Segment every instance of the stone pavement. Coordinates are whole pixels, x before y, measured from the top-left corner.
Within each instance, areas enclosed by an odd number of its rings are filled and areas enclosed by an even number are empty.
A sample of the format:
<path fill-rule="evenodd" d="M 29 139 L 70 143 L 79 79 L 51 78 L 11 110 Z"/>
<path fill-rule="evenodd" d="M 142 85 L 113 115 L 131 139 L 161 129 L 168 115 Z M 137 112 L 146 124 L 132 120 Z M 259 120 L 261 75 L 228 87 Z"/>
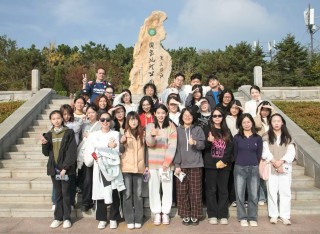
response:
<path fill-rule="evenodd" d="M 127 228 L 125 222 L 121 222 L 118 228 L 111 230 L 108 225 L 105 230 L 98 230 L 97 228 L 98 222 L 92 218 L 84 218 L 73 220 L 73 226 L 69 229 L 63 229 L 62 226 L 52 230 L 49 226 L 52 220 L 51 218 L 0 218 L 0 233 L 120 233 L 168 233 L 172 234 L 205 233 L 298 233 L 320 233 L 320 215 L 296 215 L 291 217 L 292 225 L 288 226 L 283 225 L 281 222 L 275 225 L 269 223 L 269 219 L 266 217 L 259 217 L 258 223 L 259 227 L 241 227 L 234 216 L 229 219 L 229 225 L 211 225 L 206 221 L 201 221 L 198 226 L 185 226 L 181 224 L 181 219 L 177 217 L 173 218 L 170 225 L 166 225 L 154 226 L 150 218 L 147 219 L 141 229 L 129 230 Z"/>

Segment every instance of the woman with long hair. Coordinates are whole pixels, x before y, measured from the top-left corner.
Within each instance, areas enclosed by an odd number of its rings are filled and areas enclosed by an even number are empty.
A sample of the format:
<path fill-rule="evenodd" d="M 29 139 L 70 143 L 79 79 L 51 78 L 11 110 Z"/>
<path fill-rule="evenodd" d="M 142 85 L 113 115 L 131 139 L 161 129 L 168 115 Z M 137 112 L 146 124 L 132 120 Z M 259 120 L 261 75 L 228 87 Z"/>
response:
<path fill-rule="evenodd" d="M 153 123 L 154 121 L 154 104 L 151 97 L 149 96 L 145 96 L 143 97 L 142 97 L 139 103 L 138 110 L 138 112 L 141 124 L 141 125 L 144 129 L 145 127 L 148 123 Z"/>
<path fill-rule="evenodd" d="M 261 158 L 262 150 L 262 138 L 257 134 L 254 121 L 251 115 L 247 113 L 241 115 L 238 123 L 239 133 L 234 136 L 234 156 L 235 160 L 234 177 L 235 188 L 237 204 L 237 217 L 240 222 L 241 226 L 258 226 L 257 219 L 258 191 L 260 178 L 258 166 Z M 246 188 L 248 193 L 248 210 L 245 206 L 245 194 Z"/>
<path fill-rule="evenodd" d="M 95 98 L 94 103 L 98 108 L 98 114 L 103 112 L 107 112 L 112 106 L 112 105 L 108 99 L 106 95 L 102 94 L 99 95 Z"/>
<path fill-rule="evenodd" d="M 143 173 L 148 171 L 145 161 L 144 134 L 144 129 L 141 124 L 139 116 L 136 112 L 129 112 L 127 116 L 125 134 L 121 137 L 120 142 L 123 147 L 121 158 L 121 170 L 123 174 L 126 189 L 123 194 L 123 211 L 125 220 L 127 224 L 128 229 L 141 228 L 142 223 L 143 219 L 143 200 L 142 193 L 143 177 Z"/>
<path fill-rule="evenodd" d="M 149 123 L 146 128 L 146 143 L 148 147 L 148 162 L 150 177 L 148 185 L 149 185 L 149 193 L 150 207 L 151 211 L 154 215 L 154 225 L 160 225 L 162 218 L 162 223 L 167 225 L 171 222 L 169 216 L 172 204 L 173 171 L 172 163 L 175 155 L 177 144 L 177 133 L 175 125 L 169 121 L 168 110 L 166 106 L 161 103 L 155 111 L 155 116 L 154 123 Z M 160 187 L 162 187 L 162 197 L 161 199 Z"/>
<path fill-rule="evenodd" d="M 216 107 L 212 112 L 210 121 L 211 128 L 207 140 L 211 145 L 210 149 L 205 151 L 204 156 L 204 160 L 206 191 L 206 201 L 208 218 L 209 224 L 218 224 L 218 219 L 222 225 L 228 225 L 228 182 L 231 168 L 233 144 L 232 141 L 232 136 L 225 122 L 225 113 L 218 107 Z"/>
<path fill-rule="evenodd" d="M 290 225 L 291 195 L 292 169 L 292 162 L 294 161 L 296 153 L 295 145 L 286 125 L 286 122 L 280 114 L 273 114 L 269 121 L 269 129 L 267 133 L 263 138 L 263 151 L 262 158 L 267 160 L 272 164 L 268 181 L 267 179 L 268 203 L 268 211 L 270 218 L 270 223 L 276 224 L 279 217 L 281 222 L 286 225 Z"/>

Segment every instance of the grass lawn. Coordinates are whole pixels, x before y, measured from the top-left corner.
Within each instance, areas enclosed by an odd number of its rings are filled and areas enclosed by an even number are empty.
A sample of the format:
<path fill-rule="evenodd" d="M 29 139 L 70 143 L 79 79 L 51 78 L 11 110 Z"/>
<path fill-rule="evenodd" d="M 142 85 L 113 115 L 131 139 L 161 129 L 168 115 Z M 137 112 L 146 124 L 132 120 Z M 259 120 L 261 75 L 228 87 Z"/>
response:
<path fill-rule="evenodd" d="M 319 143 L 320 143 L 320 123 L 319 119 L 320 115 L 320 102 L 301 102 L 281 101 L 273 101 L 274 104 L 280 109 L 298 125 L 314 139 Z"/>
<path fill-rule="evenodd" d="M 8 117 L 17 109 L 25 102 L 23 101 L 14 101 L 10 102 L 1 102 L 0 105 L 0 124 Z"/>

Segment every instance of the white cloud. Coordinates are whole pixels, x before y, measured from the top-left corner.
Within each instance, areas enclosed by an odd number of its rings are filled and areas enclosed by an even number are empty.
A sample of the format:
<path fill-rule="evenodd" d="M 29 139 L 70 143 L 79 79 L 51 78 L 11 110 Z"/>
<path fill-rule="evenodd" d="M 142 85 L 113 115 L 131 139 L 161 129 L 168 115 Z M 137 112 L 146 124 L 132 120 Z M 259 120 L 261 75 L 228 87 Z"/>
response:
<path fill-rule="evenodd" d="M 188 0 L 181 12 L 178 18 L 178 26 L 176 31 L 170 33 L 167 40 L 164 44 L 171 48 L 172 47 L 176 48 L 179 46 L 192 46 L 198 49 L 224 49 L 224 46 L 245 41 L 251 42 L 260 36 L 264 35 L 268 32 L 271 33 L 278 30 L 278 25 L 282 23 L 278 16 L 273 15 L 262 6 L 252 0 L 197 0 L 199 1 Z"/>

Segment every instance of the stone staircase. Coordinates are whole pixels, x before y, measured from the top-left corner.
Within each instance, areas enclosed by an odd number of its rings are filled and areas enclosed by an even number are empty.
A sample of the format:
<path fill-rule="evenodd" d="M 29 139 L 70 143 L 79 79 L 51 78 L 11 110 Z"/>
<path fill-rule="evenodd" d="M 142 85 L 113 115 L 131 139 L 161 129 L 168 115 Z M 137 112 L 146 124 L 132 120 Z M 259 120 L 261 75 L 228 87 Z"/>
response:
<path fill-rule="evenodd" d="M 49 114 L 52 110 L 59 109 L 62 104 L 70 103 L 70 99 L 53 99 L 51 103 L 47 107 L 38 117 L 24 134 L 22 138 L 17 139 L 16 145 L 12 145 L 9 152 L 6 153 L 4 159 L 0 160 L 0 217 L 53 217 L 51 197 L 52 184 L 49 176 L 46 175 L 46 168 L 47 158 L 41 153 L 40 135 L 48 130 L 50 126 Z M 295 164 L 293 170 L 292 195 L 292 214 L 320 214 L 320 189 L 314 187 L 314 179 L 304 175 L 304 168 Z M 90 211 L 86 213 L 81 212 L 78 205 L 72 212 L 72 217 L 94 217 L 94 212 Z M 259 206 L 259 216 L 267 216 L 267 211 L 266 206 Z M 230 215 L 236 217 L 236 208 L 230 207 Z M 177 209 L 174 206 L 170 215 L 174 216 L 177 214 Z M 145 208 L 145 215 L 150 216 L 150 208 Z M 81 205 L 81 196 L 77 196 L 76 201 Z M 242 97 L 235 96 L 243 103 Z"/>

